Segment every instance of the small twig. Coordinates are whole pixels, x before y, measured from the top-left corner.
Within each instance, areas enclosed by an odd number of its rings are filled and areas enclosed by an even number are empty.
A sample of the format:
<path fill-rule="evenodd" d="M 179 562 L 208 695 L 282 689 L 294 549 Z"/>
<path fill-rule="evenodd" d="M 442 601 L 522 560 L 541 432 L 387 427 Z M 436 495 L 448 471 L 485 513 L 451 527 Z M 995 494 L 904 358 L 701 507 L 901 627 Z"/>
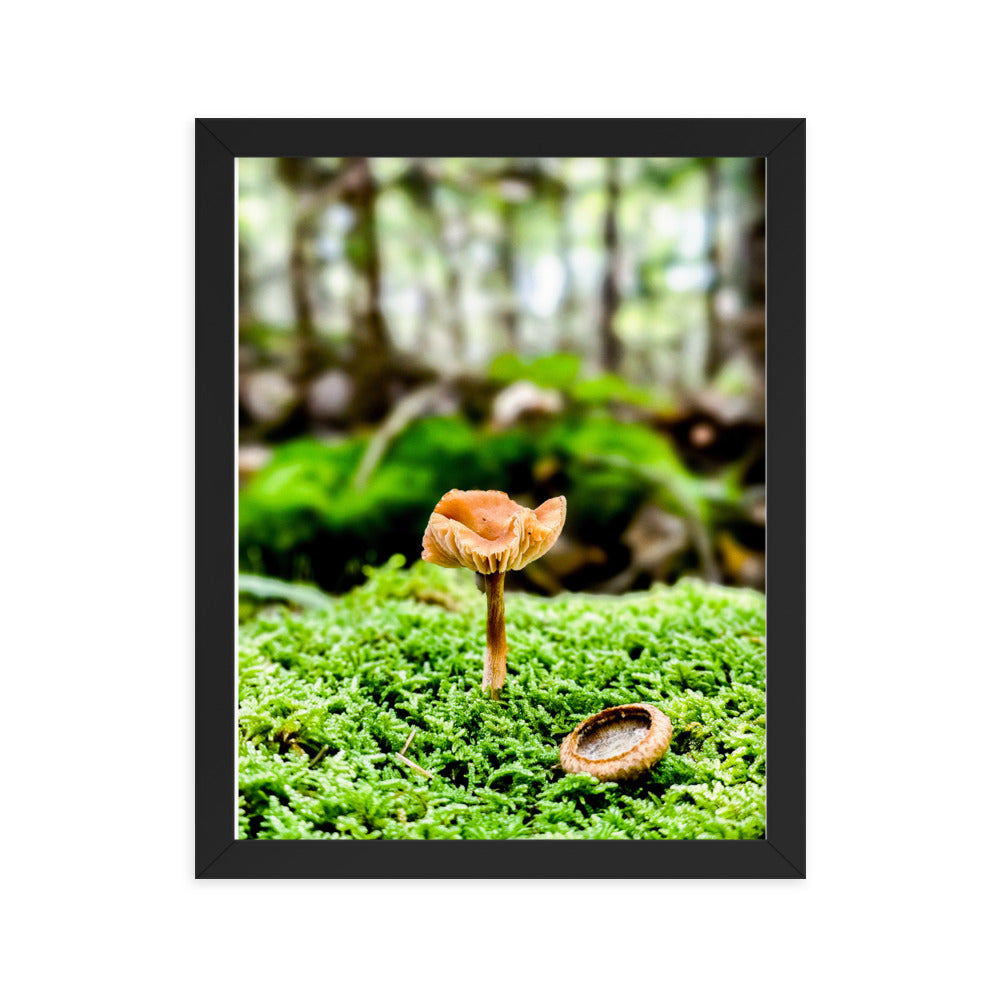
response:
<path fill-rule="evenodd" d="M 405 764 L 419 773 L 429 778 L 433 778 L 434 775 L 407 758 L 401 753 L 397 753 L 396 756 Z"/>
<path fill-rule="evenodd" d="M 410 744 L 417 730 L 413 728 L 410 733 L 402 748 L 399 752 L 400 755 L 404 755 Z"/>
<path fill-rule="evenodd" d="M 351 487 L 355 492 L 364 489 L 392 441 L 414 420 L 418 417 L 427 403 L 440 393 L 444 387 L 441 382 L 435 382 L 412 391 L 398 402 L 370 439 L 353 477 Z"/>

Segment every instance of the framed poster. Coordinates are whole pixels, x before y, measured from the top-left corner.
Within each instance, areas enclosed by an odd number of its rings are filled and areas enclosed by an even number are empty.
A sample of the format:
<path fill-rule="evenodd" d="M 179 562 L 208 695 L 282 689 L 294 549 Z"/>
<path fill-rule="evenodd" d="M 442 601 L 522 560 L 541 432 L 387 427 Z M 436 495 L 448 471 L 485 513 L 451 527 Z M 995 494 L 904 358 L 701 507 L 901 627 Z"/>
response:
<path fill-rule="evenodd" d="M 197 551 L 196 857 L 197 877 L 805 877 L 805 133 L 804 119 L 427 120 L 199 119 L 196 123 Z"/>

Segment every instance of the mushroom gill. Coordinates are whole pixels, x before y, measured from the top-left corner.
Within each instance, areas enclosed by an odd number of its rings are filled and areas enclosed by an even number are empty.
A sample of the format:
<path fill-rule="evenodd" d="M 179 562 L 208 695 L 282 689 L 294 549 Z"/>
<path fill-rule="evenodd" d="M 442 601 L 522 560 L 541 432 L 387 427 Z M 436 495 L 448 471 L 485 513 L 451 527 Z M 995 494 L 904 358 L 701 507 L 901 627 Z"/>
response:
<path fill-rule="evenodd" d="M 521 506 L 499 491 L 468 491 L 452 490 L 439 501 L 431 515 L 423 540 L 423 559 L 443 566 L 468 568 L 485 575 L 521 569 L 548 551 L 560 535 L 565 519 L 566 497 L 551 498 L 534 510 Z"/>

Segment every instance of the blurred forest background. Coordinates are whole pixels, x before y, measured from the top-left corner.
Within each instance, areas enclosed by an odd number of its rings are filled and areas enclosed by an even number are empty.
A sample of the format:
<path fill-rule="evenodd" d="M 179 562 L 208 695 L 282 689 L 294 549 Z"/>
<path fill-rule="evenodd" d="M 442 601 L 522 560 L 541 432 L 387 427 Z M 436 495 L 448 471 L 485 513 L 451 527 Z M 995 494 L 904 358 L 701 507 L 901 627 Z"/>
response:
<path fill-rule="evenodd" d="M 568 589 L 618 593 L 687 575 L 763 589 L 765 538 L 764 448 L 765 164 L 762 159 L 435 159 L 297 158 L 239 160 L 239 541 L 241 570 L 343 590 L 362 580 L 362 568 L 398 553 L 419 560 L 423 530 L 435 502 L 450 488 L 503 490 L 527 506 L 564 493 L 568 499 L 567 528 L 551 552 L 508 582 L 546 594 Z"/>

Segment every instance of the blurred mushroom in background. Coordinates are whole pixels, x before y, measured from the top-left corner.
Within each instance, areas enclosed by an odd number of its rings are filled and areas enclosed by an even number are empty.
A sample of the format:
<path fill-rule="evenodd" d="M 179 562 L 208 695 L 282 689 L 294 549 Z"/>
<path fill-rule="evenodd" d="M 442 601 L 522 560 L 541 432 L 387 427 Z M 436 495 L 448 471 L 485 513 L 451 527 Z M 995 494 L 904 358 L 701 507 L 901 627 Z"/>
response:
<path fill-rule="evenodd" d="M 673 559 L 689 546 L 689 534 L 685 522 L 680 518 L 651 503 L 646 503 L 637 513 L 621 537 L 631 554 L 629 565 L 621 572 L 597 588 L 602 592 L 613 593 L 622 593 L 630 589 L 641 574 L 647 574 L 654 582 L 664 582 Z"/>
<path fill-rule="evenodd" d="M 492 406 L 491 425 L 493 429 L 498 430 L 509 428 L 526 416 L 549 416 L 562 412 L 564 404 L 562 394 L 556 390 L 546 390 L 527 380 L 520 380 L 509 385 L 499 392 L 494 399 Z"/>
<path fill-rule="evenodd" d="M 331 368 L 321 374 L 310 383 L 307 393 L 307 406 L 310 417 L 318 421 L 338 422 L 348 417 L 354 397 L 355 391 L 354 383 L 347 373 L 339 369 Z"/>

